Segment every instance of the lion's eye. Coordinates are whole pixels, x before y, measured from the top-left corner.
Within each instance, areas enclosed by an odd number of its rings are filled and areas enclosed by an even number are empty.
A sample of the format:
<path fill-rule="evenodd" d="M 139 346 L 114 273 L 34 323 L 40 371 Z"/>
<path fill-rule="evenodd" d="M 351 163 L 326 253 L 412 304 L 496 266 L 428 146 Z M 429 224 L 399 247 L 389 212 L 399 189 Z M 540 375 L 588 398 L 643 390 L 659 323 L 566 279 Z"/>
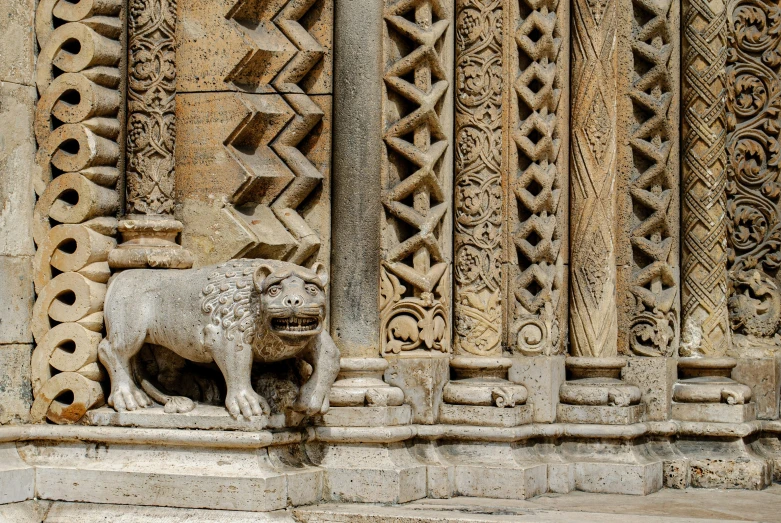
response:
<path fill-rule="evenodd" d="M 312 284 L 307 284 L 305 287 L 306 290 L 310 295 L 315 296 L 319 292 L 319 288 L 316 285 Z"/>
<path fill-rule="evenodd" d="M 276 285 L 271 287 L 267 290 L 267 294 L 272 297 L 274 297 L 278 296 L 281 292 L 281 287 Z"/>

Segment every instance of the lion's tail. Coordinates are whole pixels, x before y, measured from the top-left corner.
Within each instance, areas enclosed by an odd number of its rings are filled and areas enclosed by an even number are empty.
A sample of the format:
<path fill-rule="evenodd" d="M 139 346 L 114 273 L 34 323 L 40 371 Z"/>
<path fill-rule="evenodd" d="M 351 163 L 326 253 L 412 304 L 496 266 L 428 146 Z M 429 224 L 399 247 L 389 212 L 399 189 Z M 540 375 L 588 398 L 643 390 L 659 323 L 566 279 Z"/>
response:
<path fill-rule="evenodd" d="M 189 398 L 182 396 L 173 396 L 164 393 L 153 384 L 140 370 L 137 364 L 134 367 L 137 380 L 144 392 L 148 395 L 156 402 L 164 406 L 164 413 L 184 413 L 192 411 L 196 405 L 194 401 Z"/>

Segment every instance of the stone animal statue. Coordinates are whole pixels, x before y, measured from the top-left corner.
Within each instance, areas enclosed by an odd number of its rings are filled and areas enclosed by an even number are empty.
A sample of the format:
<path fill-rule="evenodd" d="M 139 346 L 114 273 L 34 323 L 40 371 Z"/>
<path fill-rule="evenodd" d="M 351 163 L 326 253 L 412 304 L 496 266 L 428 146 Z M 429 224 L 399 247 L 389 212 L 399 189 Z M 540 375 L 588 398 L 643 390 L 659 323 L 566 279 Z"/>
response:
<path fill-rule="evenodd" d="M 202 364 L 216 363 L 226 382 L 225 407 L 234 418 L 256 416 L 269 413 L 268 401 L 254 391 L 251 382 L 252 362 L 268 363 L 299 357 L 313 367 L 308 381 L 302 385 L 293 409 L 308 415 L 327 412 L 329 392 L 339 370 L 339 351 L 323 326 L 326 309 L 327 270 L 318 263 L 311 269 L 285 262 L 257 259 L 240 259 L 217 266 L 186 270 L 125 270 L 111 281 L 106 297 L 104 311 L 107 336 L 99 345 L 99 358 L 110 374 L 111 388 L 108 404 L 118 411 L 133 410 L 151 405 L 151 399 L 134 378 L 132 359 L 146 343 L 165 347 L 187 360 Z M 159 401 L 160 393 L 149 388 L 147 382 L 143 388 Z"/>

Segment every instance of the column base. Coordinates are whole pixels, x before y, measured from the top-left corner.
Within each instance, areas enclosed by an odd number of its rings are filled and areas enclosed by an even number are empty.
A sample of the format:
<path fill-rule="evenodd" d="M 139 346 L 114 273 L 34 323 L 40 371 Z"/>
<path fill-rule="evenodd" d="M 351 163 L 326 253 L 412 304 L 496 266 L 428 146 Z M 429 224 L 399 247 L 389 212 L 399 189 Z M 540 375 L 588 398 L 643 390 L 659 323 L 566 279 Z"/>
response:
<path fill-rule="evenodd" d="M 626 365 L 625 358 L 585 358 L 573 357 L 567 359 L 565 364 L 570 376 L 569 380 L 562 384 L 559 392 L 560 402 L 557 408 L 557 421 L 569 423 L 592 423 L 613 425 L 635 423 L 643 420 L 644 406 L 639 404 L 641 397 L 639 387 L 620 380 L 621 371 Z"/>
<path fill-rule="evenodd" d="M 129 215 L 119 222 L 118 230 L 122 235 L 124 241 L 108 254 L 108 265 L 113 269 L 150 268 L 173 269 L 185 269 L 193 266 L 193 257 L 191 253 L 176 243 L 176 238 L 183 228 L 182 223 L 169 216 L 161 215 Z"/>
<path fill-rule="evenodd" d="M 735 359 L 727 357 L 717 358 L 681 358 L 678 362 L 678 381 L 673 388 L 672 418 L 681 421 L 727 423 L 738 423 L 755 420 L 756 416 L 756 406 L 750 402 L 752 395 L 751 388 L 731 379 L 730 374 L 737 364 Z"/>

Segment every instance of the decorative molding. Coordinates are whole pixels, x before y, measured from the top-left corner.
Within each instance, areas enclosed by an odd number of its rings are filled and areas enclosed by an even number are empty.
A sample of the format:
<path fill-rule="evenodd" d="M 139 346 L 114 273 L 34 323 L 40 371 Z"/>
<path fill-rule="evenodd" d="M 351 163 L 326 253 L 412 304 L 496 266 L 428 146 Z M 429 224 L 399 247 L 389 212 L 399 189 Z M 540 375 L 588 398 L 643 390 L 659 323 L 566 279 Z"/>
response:
<path fill-rule="evenodd" d="M 34 421 L 49 420 L 56 423 L 76 423 L 90 407 L 103 404 L 102 371 L 97 362 L 97 349 L 103 327 L 103 303 L 110 271 L 107 261 L 109 252 L 115 247 L 116 219 L 120 200 L 116 189 L 122 161 L 123 89 L 122 81 L 124 21 L 121 0 L 93 2 L 89 8 L 82 5 L 44 0 L 38 4 L 36 15 L 36 35 L 41 49 L 35 77 L 40 98 L 36 110 L 35 129 L 38 146 L 36 161 L 39 177 L 34 181 L 38 199 L 34 214 L 34 238 L 37 248 L 34 266 L 37 297 L 33 310 L 32 331 L 37 345 L 33 353 L 31 366 L 34 398 L 31 414 Z"/>
<path fill-rule="evenodd" d="M 503 233 L 502 155 L 503 23 L 503 1 L 457 0 L 456 5 L 455 123 L 454 242 L 453 307 L 454 335 L 453 344 L 455 353 L 479 356 L 501 356 L 503 329 L 503 270 L 502 239 Z"/>
<path fill-rule="evenodd" d="M 781 295 L 778 279 L 781 261 L 781 184 L 779 177 L 779 116 L 781 112 L 781 89 L 778 84 L 781 73 L 781 10 L 778 5 L 761 0 L 733 0 L 727 3 L 728 28 L 727 75 L 727 103 L 730 133 L 727 138 L 727 223 L 728 267 L 730 271 L 730 297 L 728 303 L 732 328 L 736 333 L 767 338 L 773 338 L 781 321 Z"/>
<path fill-rule="evenodd" d="M 511 1 L 508 14 L 514 38 L 508 39 L 509 53 L 507 91 L 510 107 L 506 142 L 509 149 L 507 190 L 508 194 L 507 219 L 508 283 L 508 344 L 515 350 L 528 356 L 557 354 L 564 349 L 567 331 L 566 320 L 566 295 L 567 213 L 569 101 L 567 96 L 569 79 L 569 22 L 568 3 L 557 0 L 531 1 Z"/>
<path fill-rule="evenodd" d="M 571 272 L 570 339 L 572 356 L 613 357 L 617 355 L 616 234 L 617 91 L 618 63 L 616 30 L 617 20 L 617 0 L 590 1 L 573 0 L 571 156 Z"/>
<path fill-rule="evenodd" d="M 722 356 L 728 351 L 730 338 L 727 304 L 726 201 L 727 156 L 726 149 L 726 77 L 725 64 L 727 55 L 726 38 L 726 13 L 723 1 L 685 0 L 683 12 L 683 79 L 682 102 L 683 114 L 682 137 L 683 148 L 682 225 L 682 315 L 683 327 L 680 356 Z"/>
<path fill-rule="evenodd" d="M 385 63 L 384 124 L 385 157 L 381 177 L 383 191 L 384 221 L 382 234 L 381 315 L 381 341 L 383 353 L 395 353 L 417 349 L 450 352 L 450 286 L 449 267 L 451 260 L 451 154 L 449 150 L 452 69 L 449 44 L 453 14 L 444 0 L 386 0 L 384 59 Z"/>
<path fill-rule="evenodd" d="M 677 0 L 632 0 L 631 69 L 628 91 L 632 111 L 629 126 L 629 192 L 632 210 L 630 219 L 631 267 L 628 295 L 629 349 L 633 354 L 641 356 L 671 356 L 678 344 L 680 332 L 679 325 L 677 261 L 678 225 L 678 178 L 677 151 L 679 137 L 677 91 Z"/>

